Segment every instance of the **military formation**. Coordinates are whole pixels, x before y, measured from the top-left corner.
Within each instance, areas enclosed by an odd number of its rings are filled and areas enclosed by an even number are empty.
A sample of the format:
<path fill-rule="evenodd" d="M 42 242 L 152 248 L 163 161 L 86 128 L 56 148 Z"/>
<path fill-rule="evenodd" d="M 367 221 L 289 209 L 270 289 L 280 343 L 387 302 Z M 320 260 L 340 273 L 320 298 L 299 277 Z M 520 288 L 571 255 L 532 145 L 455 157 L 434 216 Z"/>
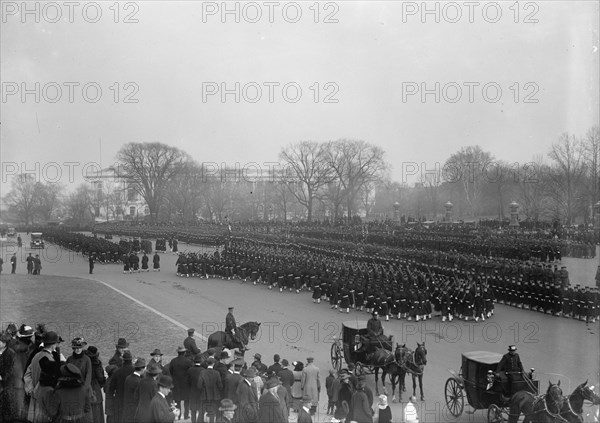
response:
<path fill-rule="evenodd" d="M 120 235 L 136 236 L 118 245 L 105 239 L 64 232 L 59 236 L 51 233 L 48 240 L 102 260 L 121 261 L 125 273 L 160 270 L 160 255 L 139 255 L 134 246 L 157 235 L 156 250 L 179 253 L 176 271 L 178 275 L 232 279 L 237 278 L 284 292 L 310 291 L 314 303 L 327 302 L 331 307 L 347 313 L 352 309 L 371 311 L 376 310 L 387 319 L 394 317 L 419 320 L 431 318 L 434 311 L 440 312 L 443 320 L 461 319 L 477 321 L 492 317 L 494 302 L 548 314 L 594 322 L 600 313 L 598 288 L 571 286 L 567 269 L 561 263 L 561 244 L 551 239 L 538 239 L 526 234 L 507 234 L 507 240 L 502 241 L 500 235 L 492 234 L 478 241 L 470 228 L 439 227 L 429 231 L 368 224 L 339 228 L 299 225 L 290 229 L 283 225 L 253 223 L 246 226 L 240 224 L 233 233 L 244 233 L 246 237 L 232 236 L 228 227 L 207 224 L 191 228 L 187 236 L 180 231 L 167 231 L 162 227 L 121 227 Z M 202 244 L 221 241 L 221 251 L 214 254 L 195 252 L 178 252 L 178 239 L 174 234 Z M 395 239 L 393 247 L 347 242 L 357 237 L 378 237 L 385 233 L 386 240 Z M 108 224 L 102 230 L 116 230 L 115 224 Z M 496 244 L 493 250 L 485 250 L 484 246 Z M 343 234 L 343 240 L 338 240 L 336 234 Z"/>

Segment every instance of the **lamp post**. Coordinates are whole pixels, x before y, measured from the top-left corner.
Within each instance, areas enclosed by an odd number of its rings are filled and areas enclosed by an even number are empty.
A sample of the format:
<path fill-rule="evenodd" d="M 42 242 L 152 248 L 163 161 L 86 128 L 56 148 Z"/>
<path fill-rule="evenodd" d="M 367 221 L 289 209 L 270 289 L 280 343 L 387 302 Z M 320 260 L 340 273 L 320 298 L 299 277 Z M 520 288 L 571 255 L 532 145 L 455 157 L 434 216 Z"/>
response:
<path fill-rule="evenodd" d="M 518 214 L 518 210 L 519 204 L 514 201 L 512 201 L 509 205 L 511 218 L 509 226 L 512 227 L 519 227 Z"/>
<path fill-rule="evenodd" d="M 446 209 L 445 216 L 445 221 L 451 224 L 452 220 L 453 204 L 449 201 L 447 201 L 444 205 L 445 211 Z"/>

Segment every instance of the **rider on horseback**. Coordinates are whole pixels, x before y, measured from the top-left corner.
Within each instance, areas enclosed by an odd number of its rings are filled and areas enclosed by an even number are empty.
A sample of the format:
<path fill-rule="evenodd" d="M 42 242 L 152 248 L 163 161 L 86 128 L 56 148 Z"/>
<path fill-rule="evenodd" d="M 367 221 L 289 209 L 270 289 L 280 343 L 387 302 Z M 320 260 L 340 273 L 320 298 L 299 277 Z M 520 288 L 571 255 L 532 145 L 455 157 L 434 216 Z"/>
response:
<path fill-rule="evenodd" d="M 233 342 L 232 343 L 236 345 L 241 350 L 239 351 L 249 350 L 250 348 L 245 347 L 243 342 L 239 335 L 235 318 L 233 314 L 234 306 L 228 307 L 228 312 L 226 316 L 225 323 L 225 331 L 231 338 Z"/>

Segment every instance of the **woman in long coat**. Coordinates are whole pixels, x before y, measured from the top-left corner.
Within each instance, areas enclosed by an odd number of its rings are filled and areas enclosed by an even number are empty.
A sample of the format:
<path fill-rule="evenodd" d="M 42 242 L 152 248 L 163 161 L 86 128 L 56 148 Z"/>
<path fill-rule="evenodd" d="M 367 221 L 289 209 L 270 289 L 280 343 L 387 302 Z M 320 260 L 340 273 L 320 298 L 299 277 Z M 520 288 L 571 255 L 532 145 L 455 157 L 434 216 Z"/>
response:
<path fill-rule="evenodd" d="M 150 403 L 158 391 L 158 386 L 157 379 L 162 372 L 158 366 L 154 365 L 149 367 L 148 366 L 146 373 L 138 385 L 135 395 L 138 401 L 134 421 L 137 423 L 151 423 Z"/>
<path fill-rule="evenodd" d="M 58 384 L 53 396 L 52 415 L 56 416 L 56 423 L 86 423 L 86 414 L 91 410 L 89 388 L 87 390 L 83 384 L 81 373 L 78 367 L 71 363 L 67 363 L 60 368 L 61 376 L 59 379 Z"/>
<path fill-rule="evenodd" d="M 104 423 L 104 410 L 103 403 L 102 388 L 106 382 L 106 380 L 101 360 L 99 358 L 99 352 L 95 346 L 89 346 L 86 352 L 90 359 L 92 364 L 91 383 L 92 393 L 91 404 L 93 420 L 94 423 Z"/>

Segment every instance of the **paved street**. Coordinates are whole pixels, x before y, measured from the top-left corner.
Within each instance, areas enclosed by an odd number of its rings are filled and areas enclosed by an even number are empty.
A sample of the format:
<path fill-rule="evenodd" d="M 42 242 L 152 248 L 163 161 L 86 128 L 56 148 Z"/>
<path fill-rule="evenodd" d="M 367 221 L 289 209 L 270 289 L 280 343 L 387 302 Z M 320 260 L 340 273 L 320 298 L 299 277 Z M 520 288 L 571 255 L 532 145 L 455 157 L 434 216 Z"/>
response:
<path fill-rule="evenodd" d="M 121 265 L 96 265 L 94 275 L 88 275 L 87 258 L 49 245 L 44 253 L 43 274 L 87 278 L 103 283 L 119 291 L 120 295 L 127 295 L 132 304 L 135 299 L 181 328 L 181 341 L 185 336 L 185 328 L 194 327 L 206 335 L 223 326 L 228 305 L 234 305 L 238 324 L 255 319 L 263 324 L 258 339 L 250 345 L 251 353 L 260 352 L 266 365 L 271 364 L 273 354 L 278 353 L 289 360 L 304 360 L 309 356 L 314 356 L 323 380 L 331 366 L 329 357 L 333 338 L 340 333 L 342 322 L 346 320 L 367 320 L 369 315 L 354 311 L 347 314 L 335 311 L 325 304 L 313 304 L 308 293 L 281 293 L 238 281 L 208 280 L 193 278 L 180 278 L 175 275 L 175 255 L 161 254 L 161 273 L 123 274 Z M 459 370 L 462 352 L 480 350 L 504 353 L 509 344 L 516 344 L 525 368 L 534 367 L 544 389 L 548 380 L 560 381 L 566 395 L 577 385 L 588 379 L 590 384 L 599 385 L 599 324 L 587 325 L 582 322 L 499 305 L 493 318 L 480 323 L 455 321 L 443 324 L 439 318 L 424 322 L 391 321 L 384 323 L 385 333 L 394 335 L 396 342 L 403 343 L 414 349 L 417 342 L 426 342 L 429 356 L 424 378 L 425 403 L 420 403 L 422 421 L 454 421 L 445 409 L 443 394 L 444 384 L 449 375 L 447 369 Z M 481 411 L 472 415 L 466 412 L 457 421 L 485 421 L 485 415 Z M 92 306 L 103 306 L 102 298 L 81 298 Z M 401 407 L 394 403 L 393 412 L 399 417 Z M 17 273 L 26 273 L 24 264 L 20 262 Z M 10 267 L 5 259 L 3 278 Z M 368 376 L 369 385 L 374 388 L 374 377 Z M 195 247 L 180 245 L 181 250 Z M 106 313 L 111 313 L 110 307 L 106 306 Z M 30 251 L 25 248 L 23 258 Z"/>

